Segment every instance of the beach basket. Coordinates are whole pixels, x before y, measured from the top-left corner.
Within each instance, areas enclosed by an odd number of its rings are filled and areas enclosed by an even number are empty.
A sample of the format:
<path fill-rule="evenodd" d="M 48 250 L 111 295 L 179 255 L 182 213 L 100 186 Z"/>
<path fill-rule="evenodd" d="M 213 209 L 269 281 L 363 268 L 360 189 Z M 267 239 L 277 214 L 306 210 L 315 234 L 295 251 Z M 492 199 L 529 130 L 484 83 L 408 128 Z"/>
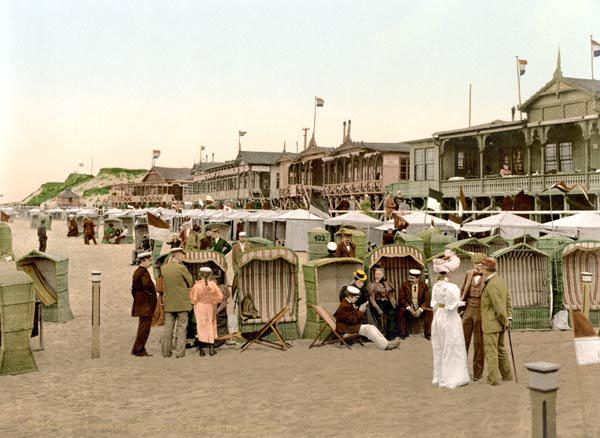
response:
<path fill-rule="evenodd" d="M 317 227 L 307 232 L 308 238 L 309 260 L 313 260 L 322 258 L 328 256 L 327 245 L 330 241 L 331 237 L 330 233 L 325 228 Z"/>
<path fill-rule="evenodd" d="M 507 248 L 511 245 L 510 241 L 499 235 L 489 236 L 484 238 L 478 239 L 483 243 L 489 246 L 489 254 L 490 254 L 499 250 Z"/>
<path fill-rule="evenodd" d="M 397 231 L 394 237 L 394 243 L 413 247 L 417 249 L 424 254 L 425 248 L 425 242 L 420 238 L 414 235 L 407 233 L 403 231 Z"/>
<path fill-rule="evenodd" d="M 50 322 L 66 322 L 74 318 L 70 307 L 69 298 L 68 269 L 69 259 L 63 256 L 53 255 L 33 250 L 17 261 L 17 269 L 21 270 L 28 274 L 34 284 L 34 290 L 39 300 L 44 304 L 43 321 Z"/>
<path fill-rule="evenodd" d="M 12 246 L 12 234 L 10 226 L 6 223 L 0 221 L 0 258 L 4 259 L 4 258 L 9 256 L 14 257 Z"/>
<path fill-rule="evenodd" d="M 34 314 L 35 296 L 32 285 L 32 281 L 27 274 L 17 271 L 1 271 L 0 276 L 0 375 L 10 375 L 36 371 L 37 367 L 30 346 L 30 337 L 34 322 Z"/>

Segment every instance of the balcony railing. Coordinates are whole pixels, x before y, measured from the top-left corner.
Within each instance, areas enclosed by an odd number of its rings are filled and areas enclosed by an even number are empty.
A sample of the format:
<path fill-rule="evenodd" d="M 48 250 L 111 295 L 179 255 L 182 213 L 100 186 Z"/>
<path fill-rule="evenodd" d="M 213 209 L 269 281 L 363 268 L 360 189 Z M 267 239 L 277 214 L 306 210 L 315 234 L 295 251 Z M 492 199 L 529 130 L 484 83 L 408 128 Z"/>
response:
<path fill-rule="evenodd" d="M 383 193 L 382 181 L 367 180 L 369 181 L 360 181 L 343 183 L 333 184 L 326 184 L 324 187 L 324 191 L 325 195 L 334 196 L 338 196 L 358 194 L 374 194 Z"/>

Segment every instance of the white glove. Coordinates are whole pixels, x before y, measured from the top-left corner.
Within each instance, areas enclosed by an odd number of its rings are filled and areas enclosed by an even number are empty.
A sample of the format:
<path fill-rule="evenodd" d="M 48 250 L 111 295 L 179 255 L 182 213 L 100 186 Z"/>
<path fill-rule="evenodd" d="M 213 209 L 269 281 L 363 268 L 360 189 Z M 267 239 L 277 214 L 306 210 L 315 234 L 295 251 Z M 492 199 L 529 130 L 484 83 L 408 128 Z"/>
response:
<path fill-rule="evenodd" d="M 424 309 L 420 308 L 415 312 L 415 316 L 417 317 L 421 317 L 420 316 L 423 312 L 423 310 Z"/>

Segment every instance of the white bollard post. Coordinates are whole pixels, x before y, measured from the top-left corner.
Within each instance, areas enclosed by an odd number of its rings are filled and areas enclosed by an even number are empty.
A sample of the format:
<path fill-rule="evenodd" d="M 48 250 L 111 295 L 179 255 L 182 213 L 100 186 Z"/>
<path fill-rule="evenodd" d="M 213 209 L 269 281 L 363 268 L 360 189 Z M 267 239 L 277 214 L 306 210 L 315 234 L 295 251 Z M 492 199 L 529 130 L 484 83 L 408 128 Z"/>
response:
<path fill-rule="evenodd" d="M 91 358 L 96 359 L 100 357 L 100 295 L 101 273 L 100 271 L 92 271 L 91 275 L 92 277 L 92 327 L 91 350 Z"/>
<path fill-rule="evenodd" d="M 531 410 L 532 414 L 531 425 L 531 434 L 532 438 L 556 438 L 556 399 L 558 387 L 557 374 L 560 365 L 547 362 L 531 362 L 524 364 L 529 372 L 529 385 L 531 400 Z"/>

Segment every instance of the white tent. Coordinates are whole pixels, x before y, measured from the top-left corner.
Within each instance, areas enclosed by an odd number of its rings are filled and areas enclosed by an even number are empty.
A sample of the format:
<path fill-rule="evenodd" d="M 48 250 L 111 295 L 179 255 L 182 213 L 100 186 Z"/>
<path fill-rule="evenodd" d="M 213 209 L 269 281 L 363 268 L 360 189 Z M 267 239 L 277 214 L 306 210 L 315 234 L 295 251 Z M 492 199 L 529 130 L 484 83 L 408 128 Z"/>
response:
<path fill-rule="evenodd" d="M 323 225 L 323 219 L 307 210 L 298 209 L 287 211 L 275 218 L 275 227 L 276 239 L 283 241 L 285 246 L 295 251 L 308 251 L 308 244 L 307 235 L 308 231 L 315 228 Z"/>
<path fill-rule="evenodd" d="M 432 223 L 439 229 L 443 231 L 450 231 L 457 232 L 461 226 L 453 222 L 445 220 L 425 213 L 426 212 L 416 212 L 405 215 L 401 217 L 408 222 L 409 226 L 404 231 L 410 234 L 415 235 L 431 227 Z M 390 228 L 394 228 L 394 220 L 384 222 L 384 224 L 375 229 L 385 231 Z"/>
<path fill-rule="evenodd" d="M 569 235 L 569 236 L 576 237 L 580 240 L 600 240 L 600 215 L 593 212 L 583 212 L 542 224 L 542 227 L 547 230 L 552 230 Z"/>
<path fill-rule="evenodd" d="M 258 228 L 259 236 L 270 240 L 274 241 L 276 240 L 275 227 L 275 218 L 284 213 L 280 210 L 269 210 L 264 214 L 259 217 Z"/>
<path fill-rule="evenodd" d="M 268 210 L 259 210 L 254 212 L 253 212 L 245 218 L 245 229 L 248 237 L 260 237 L 259 228 L 259 219 L 268 213 Z"/>
<path fill-rule="evenodd" d="M 375 228 L 383 223 L 383 222 L 359 211 L 350 211 L 350 212 L 334 217 L 325 220 L 324 223 L 326 225 L 335 226 L 352 225 L 358 228 Z"/>
<path fill-rule="evenodd" d="M 473 221 L 462 226 L 462 230 L 471 233 L 490 232 L 494 233 L 498 228 L 500 236 L 509 239 L 513 239 L 522 236 L 525 232 L 534 237 L 539 237 L 539 231 L 540 224 L 536 222 L 516 215 L 508 212 L 502 212 L 502 213 L 491 215 L 487 217 Z"/>

